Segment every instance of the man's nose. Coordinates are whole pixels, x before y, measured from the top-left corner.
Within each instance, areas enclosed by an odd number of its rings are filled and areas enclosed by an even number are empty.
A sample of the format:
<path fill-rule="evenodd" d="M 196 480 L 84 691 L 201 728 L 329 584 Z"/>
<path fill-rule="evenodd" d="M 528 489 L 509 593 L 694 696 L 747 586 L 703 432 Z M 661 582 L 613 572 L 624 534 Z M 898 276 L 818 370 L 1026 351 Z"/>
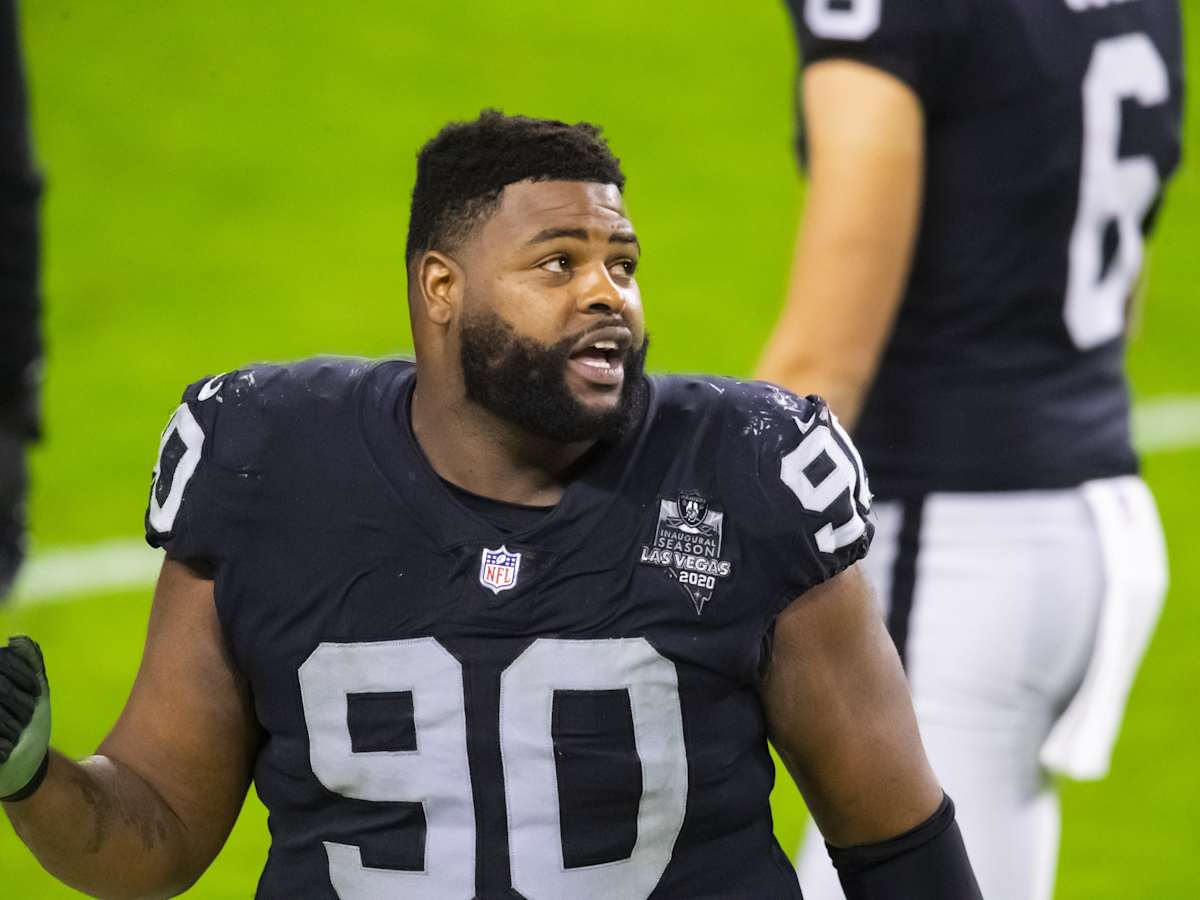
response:
<path fill-rule="evenodd" d="M 578 303 L 579 309 L 584 312 L 595 313 L 622 313 L 628 301 L 624 293 L 616 283 L 606 265 L 589 266 L 581 282 Z"/>

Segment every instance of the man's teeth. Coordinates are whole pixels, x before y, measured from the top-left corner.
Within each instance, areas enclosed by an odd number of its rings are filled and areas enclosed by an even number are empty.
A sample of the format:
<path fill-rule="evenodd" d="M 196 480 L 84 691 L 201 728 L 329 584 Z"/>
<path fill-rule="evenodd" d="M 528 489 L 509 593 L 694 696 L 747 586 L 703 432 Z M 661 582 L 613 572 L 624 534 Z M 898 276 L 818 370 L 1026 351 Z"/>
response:
<path fill-rule="evenodd" d="M 595 349 L 607 351 L 614 351 L 618 349 L 616 342 L 611 340 L 605 340 L 603 341 L 598 341 L 592 345 Z"/>

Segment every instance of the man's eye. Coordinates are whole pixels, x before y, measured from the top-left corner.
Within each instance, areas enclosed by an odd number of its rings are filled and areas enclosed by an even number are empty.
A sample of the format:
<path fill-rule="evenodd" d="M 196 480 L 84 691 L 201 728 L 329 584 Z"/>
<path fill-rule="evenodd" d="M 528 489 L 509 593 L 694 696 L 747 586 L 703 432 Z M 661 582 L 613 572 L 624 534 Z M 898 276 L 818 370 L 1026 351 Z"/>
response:
<path fill-rule="evenodd" d="M 620 275 L 626 277 L 633 277 L 637 269 L 637 261 L 632 259 L 623 259 L 613 263 L 614 274 Z"/>
<path fill-rule="evenodd" d="M 548 260 L 541 265 L 542 268 L 552 273 L 558 274 L 567 272 L 570 267 L 570 259 L 564 255 L 559 255 Z"/>

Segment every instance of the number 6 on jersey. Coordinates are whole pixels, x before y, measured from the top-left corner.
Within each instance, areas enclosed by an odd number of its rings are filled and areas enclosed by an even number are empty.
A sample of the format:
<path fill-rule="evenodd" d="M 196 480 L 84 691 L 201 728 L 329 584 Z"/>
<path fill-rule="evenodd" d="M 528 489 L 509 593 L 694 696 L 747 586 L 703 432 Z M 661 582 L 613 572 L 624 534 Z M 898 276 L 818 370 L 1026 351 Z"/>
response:
<path fill-rule="evenodd" d="M 1125 306 L 1141 268 L 1143 256 L 1142 225 L 1162 186 L 1154 160 L 1144 155 L 1121 159 L 1122 103 L 1132 99 L 1144 107 L 1165 103 L 1169 98 L 1169 72 L 1150 38 L 1138 32 L 1097 43 L 1083 83 L 1084 136 L 1078 211 L 1070 242 L 1070 261 L 1064 319 L 1068 332 L 1077 347 L 1083 351 L 1117 338 L 1123 331 Z M 1117 250 L 1108 271 L 1104 271 L 1104 239 L 1109 223 L 1116 224 Z"/>

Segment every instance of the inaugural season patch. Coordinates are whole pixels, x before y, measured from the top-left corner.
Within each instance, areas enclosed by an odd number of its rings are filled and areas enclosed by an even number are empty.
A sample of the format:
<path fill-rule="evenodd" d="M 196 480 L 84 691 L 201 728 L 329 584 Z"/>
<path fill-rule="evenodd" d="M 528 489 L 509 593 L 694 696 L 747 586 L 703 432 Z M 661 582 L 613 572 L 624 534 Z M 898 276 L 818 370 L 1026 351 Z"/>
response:
<path fill-rule="evenodd" d="M 721 552 L 724 514 L 710 508 L 709 501 L 699 493 L 685 490 L 674 500 L 662 500 L 653 543 L 641 547 L 640 563 L 660 567 L 688 593 L 699 616 L 712 596 L 718 581 L 732 574 L 732 562 L 721 558 Z"/>

